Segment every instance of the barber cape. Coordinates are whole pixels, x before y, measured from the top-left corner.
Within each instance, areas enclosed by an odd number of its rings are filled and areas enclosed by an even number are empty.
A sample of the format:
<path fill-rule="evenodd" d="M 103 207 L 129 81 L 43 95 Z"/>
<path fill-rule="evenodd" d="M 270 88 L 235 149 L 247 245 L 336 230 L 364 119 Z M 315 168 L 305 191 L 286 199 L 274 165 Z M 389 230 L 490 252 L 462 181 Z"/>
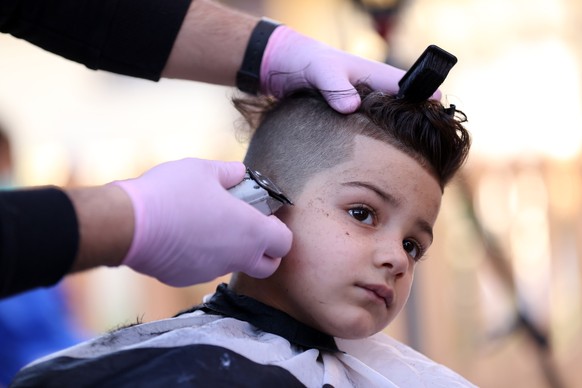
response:
<path fill-rule="evenodd" d="M 127 327 L 67 349 L 36 361 L 20 371 L 10 386 L 75 387 L 93 386 L 106 387 L 172 387 L 181 386 L 212 387 L 431 387 L 466 387 L 474 385 L 449 369 L 432 361 L 421 354 L 381 333 L 359 340 L 347 340 L 334 338 L 296 321 L 288 315 L 248 297 L 236 294 L 222 283 L 215 293 L 202 304 L 173 318 Z"/>

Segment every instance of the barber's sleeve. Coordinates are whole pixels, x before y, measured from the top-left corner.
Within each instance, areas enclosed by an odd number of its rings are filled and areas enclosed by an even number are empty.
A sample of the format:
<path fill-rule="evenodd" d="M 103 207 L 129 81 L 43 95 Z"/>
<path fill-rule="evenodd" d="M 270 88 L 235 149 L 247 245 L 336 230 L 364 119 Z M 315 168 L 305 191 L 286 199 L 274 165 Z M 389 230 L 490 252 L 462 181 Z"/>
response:
<path fill-rule="evenodd" d="M 38 287 L 55 285 L 70 270 L 76 255 L 79 244 L 78 222 L 72 202 L 64 192 L 56 188 L 48 188 L 0 192 L 0 298 Z"/>
<path fill-rule="evenodd" d="M 158 81 L 190 4 L 192 0 L 0 0 L 0 31 L 25 40 L 44 49 L 69 59 L 83 64 L 92 69 L 98 69 Z"/>

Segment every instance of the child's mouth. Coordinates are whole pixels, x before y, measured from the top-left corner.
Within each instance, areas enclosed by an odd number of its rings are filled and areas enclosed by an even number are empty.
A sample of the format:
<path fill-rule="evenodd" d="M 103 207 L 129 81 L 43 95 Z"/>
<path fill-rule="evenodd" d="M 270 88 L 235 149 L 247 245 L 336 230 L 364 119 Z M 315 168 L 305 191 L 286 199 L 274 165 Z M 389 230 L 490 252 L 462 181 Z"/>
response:
<path fill-rule="evenodd" d="M 387 308 L 388 308 L 392 305 L 394 297 L 394 292 L 390 288 L 385 285 L 381 284 L 363 284 L 357 286 L 367 291 L 369 295 L 378 300 L 384 303 Z"/>

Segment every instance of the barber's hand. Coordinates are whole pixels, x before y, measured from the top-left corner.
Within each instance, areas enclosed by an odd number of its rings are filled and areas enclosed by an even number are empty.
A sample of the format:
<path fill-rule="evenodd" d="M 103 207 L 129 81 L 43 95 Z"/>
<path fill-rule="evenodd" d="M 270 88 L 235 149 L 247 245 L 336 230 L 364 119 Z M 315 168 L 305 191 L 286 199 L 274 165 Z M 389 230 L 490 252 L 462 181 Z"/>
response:
<path fill-rule="evenodd" d="M 372 89 L 396 94 L 399 90 L 398 82 L 406 72 L 402 70 L 383 63 L 369 60 L 343 52 L 306 36 L 300 34 L 285 26 L 278 26 L 270 37 L 262 60 L 260 77 L 262 92 L 277 97 L 281 97 L 291 90 L 309 86 L 320 90 L 332 108 L 341 113 L 353 113 L 360 105 L 361 101 L 353 85 L 359 82 L 366 82 Z M 433 96 L 440 100 L 440 91 Z"/>
<path fill-rule="evenodd" d="M 251 276 L 261 278 L 271 275 L 279 265 L 281 258 L 290 250 L 292 237 L 290 230 L 274 216 L 267 217 L 246 203 L 235 197 L 226 190 L 243 180 L 245 168 L 241 162 L 220 162 L 195 159 L 184 159 L 159 165 L 136 179 L 114 182 L 128 193 L 132 201 L 135 215 L 135 230 L 132 245 L 123 263 L 138 272 L 152 276 L 165 283 L 174 286 L 186 286 L 208 281 L 234 271 L 242 271 Z"/>

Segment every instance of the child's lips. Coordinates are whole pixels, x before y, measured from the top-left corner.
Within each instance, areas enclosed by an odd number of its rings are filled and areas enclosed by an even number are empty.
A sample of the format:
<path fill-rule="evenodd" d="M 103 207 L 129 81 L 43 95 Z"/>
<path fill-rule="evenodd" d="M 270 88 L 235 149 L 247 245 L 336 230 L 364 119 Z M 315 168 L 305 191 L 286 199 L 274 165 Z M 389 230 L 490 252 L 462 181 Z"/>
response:
<path fill-rule="evenodd" d="M 384 301 L 386 307 L 389 308 L 392 304 L 394 300 L 394 293 L 392 289 L 387 286 L 383 284 L 358 284 L 358 287 L 362 288 L 368 291 L 375 296 L 375 297 Z"/>

